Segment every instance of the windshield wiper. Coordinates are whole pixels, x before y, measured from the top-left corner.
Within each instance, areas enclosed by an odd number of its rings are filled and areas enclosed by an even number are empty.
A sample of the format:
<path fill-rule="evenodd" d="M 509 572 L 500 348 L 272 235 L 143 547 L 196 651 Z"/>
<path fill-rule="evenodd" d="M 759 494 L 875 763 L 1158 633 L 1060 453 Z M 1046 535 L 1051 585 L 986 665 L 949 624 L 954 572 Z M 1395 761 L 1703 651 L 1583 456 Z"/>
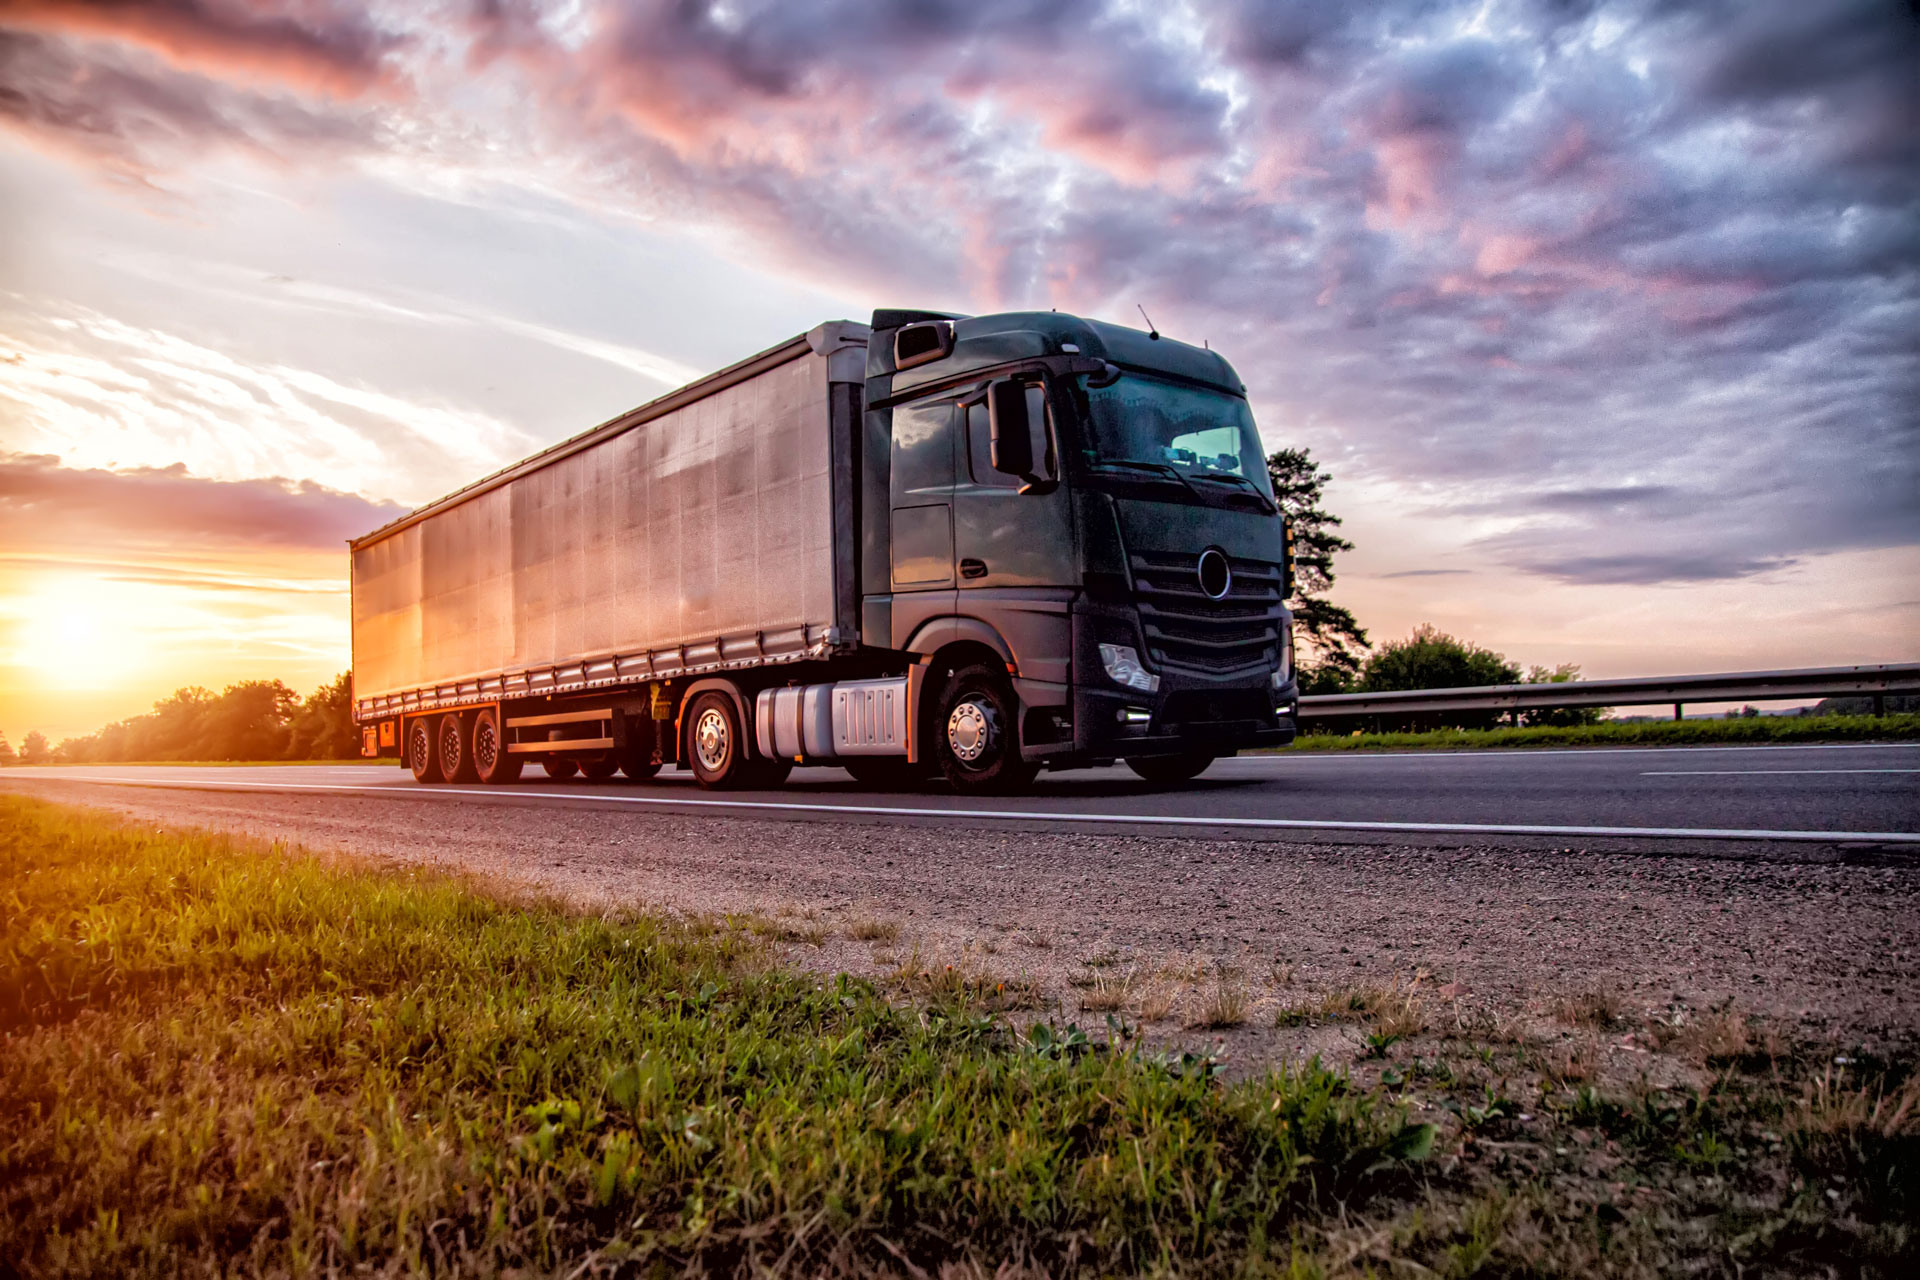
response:
<path fill-rule="evenodd" d="M 1095 465 L 1100 468 L 1123 469 L 1134 470 L 1173 481 L 1194 494 L 1200 496 L 1183 473 L 1170 465 L 1125 458 L 1111 459 L 1098 459 Z"/>
<path fill-rule="evenodd" d="M 1275 510 L 1273 503 L 1255 484 L 1245 477 L 1232 472 L 1197 472 L 1191 475 L 1189 479 L 1200 479 L 1231 484 L 1243 488 L 1257 499 L 1262 509 L 1270 513 Z"/>

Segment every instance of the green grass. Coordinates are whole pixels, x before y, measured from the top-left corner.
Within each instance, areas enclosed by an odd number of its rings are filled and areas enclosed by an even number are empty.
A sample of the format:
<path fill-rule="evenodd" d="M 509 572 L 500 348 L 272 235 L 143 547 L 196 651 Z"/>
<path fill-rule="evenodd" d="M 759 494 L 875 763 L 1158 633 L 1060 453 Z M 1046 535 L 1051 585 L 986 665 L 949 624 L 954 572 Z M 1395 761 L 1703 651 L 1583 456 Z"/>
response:
<path fill-rule="evenodd" d="M 142 830 L 33 801 L 0 796 L 0 1272 L 51 1275 L 408 1271 L 900 1273 L 1008 1261 L 1070 1274 L 1287 1272 L 1303 1222 L 1400 1185 L 1434 1131 L 1316 1062 L 1227 1084 L 1207 1059 L 1156 1057 L 1045 1026 L 1023 1034 L 961 1005 L 900 1006 L 857 980 L 827 981 L 774 966 L 764 941 L 747 933 L 652 919 L 591 917 L 438 876 L 383 872 L 196 835 Z"/>
<path fill-rule="evenodd" d="M 1504 728 L 1485 730 L 1446 729 L 1423 732 L 1362 733 L 1357 735 L 1305 734 L 1284 750 L 1301 751 L 1522 748 L 1533 747 L 1667 745 L 1873 741 L 1903 741 L 1920 739 L 1920 714 L 1905 713 L 1883 716 L 1759 717 L 1736 719 L 1603 723 L 1591 726 Z"/>

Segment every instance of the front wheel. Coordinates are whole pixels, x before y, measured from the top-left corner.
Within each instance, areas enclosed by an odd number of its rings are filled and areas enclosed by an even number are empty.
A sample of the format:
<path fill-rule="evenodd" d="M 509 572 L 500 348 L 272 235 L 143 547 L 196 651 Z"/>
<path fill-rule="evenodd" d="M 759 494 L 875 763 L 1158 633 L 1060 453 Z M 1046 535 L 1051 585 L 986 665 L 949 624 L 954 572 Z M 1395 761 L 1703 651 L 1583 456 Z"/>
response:
<path fill-rule="evenodd" d="M 1005 676 L 994 667 L 982 664 L 959 669 L 950 676 L 936 704 L 934 755 L 947 781 L 961 794 L 1001 794 L 1025 789 L 1038 774 L 1039 766 L 1021 759 L 1017 729 L 1017 700 Z"/>
<path fill-rule="evenodd" d="M 1213 764 L 1217 757 L 1209 753 L 1190 752 L 1177 755 L 1131 758 L 1125 761 L 1128 768 L 1147 781 L 1164 784 L 1188 781 L 1198 776 Z"/>

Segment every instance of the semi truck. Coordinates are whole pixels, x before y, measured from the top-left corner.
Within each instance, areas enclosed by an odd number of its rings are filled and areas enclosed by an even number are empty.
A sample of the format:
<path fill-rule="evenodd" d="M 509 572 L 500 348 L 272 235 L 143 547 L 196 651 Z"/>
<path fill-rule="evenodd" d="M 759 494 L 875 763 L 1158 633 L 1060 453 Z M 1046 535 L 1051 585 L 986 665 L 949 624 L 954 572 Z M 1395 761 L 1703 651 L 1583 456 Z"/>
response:
<path fill-rule="evenodd" d="M 395 755 L 420 783 L 514 783 L 531 763 L 553 778 L 646 779 L 673 767 L 710 789 L 776 787 L 796 765 L 835 765 L 877 788 L 946 783 L 961 794 L 1019 791 L 1040 773 L 1123 762 L 1151 782 L 1186 781 L 1237 750 L 1289 743 L 1296 729 L 1290 529 L 1276 505 L 1243 382 L 1220 354 L 1151 332 L 1048 311 L 983 316 L 889 308 L 866 324 L 836 320 L 674 391 L 403 516 L 350 543 L 354 710 L 365 756 Z"/>

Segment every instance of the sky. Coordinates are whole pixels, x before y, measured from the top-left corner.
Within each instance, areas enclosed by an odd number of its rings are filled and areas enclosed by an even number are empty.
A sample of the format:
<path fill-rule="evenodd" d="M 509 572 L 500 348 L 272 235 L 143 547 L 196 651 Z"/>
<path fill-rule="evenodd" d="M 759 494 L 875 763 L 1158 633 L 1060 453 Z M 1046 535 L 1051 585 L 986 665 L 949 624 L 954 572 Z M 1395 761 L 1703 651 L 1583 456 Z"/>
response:
<path fill-rule="evenodd" d="M 305 692 L 348 665 L 345 540 L 515 459 L 822 321 L 895 305 L 977 312 L 1050 306 L 1210 342 L 1241 370 L 1268 446 L 1307 445 L 1333 476 L 1327 499 L 1354 543 L 1333 592 L 1381 640 L 1428 621 L 1528 663 L 1576 662 L 1593 677 L 1912 660 L 1920 651 L 1920 21 L 1905 0 L 1251 2 L 518 0 L 0 0 L 0 732 L 62 737 L 138 711 L 180 685 L 278 677 Z"/>

